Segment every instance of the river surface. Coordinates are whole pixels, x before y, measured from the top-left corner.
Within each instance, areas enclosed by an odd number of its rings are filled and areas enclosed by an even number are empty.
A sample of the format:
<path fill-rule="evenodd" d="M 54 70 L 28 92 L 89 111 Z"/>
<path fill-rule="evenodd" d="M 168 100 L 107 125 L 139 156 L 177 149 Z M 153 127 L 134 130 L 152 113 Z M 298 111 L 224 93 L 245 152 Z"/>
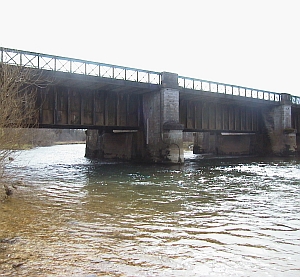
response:
<path fill-rule="evenodd" d="M 148 165 L 94 161 L 84 158 L 85 145 L 62 145 L 22 151 L 8 167 L 7 174 L 17 185 L 17 189 L 9 199 L 0 202 L 0 276 L 207 276 L 300 276 L 300 159 L 217 159 L 213 160 L 199 159 L 190 154 L 191 160 L 180 166 Z"/>

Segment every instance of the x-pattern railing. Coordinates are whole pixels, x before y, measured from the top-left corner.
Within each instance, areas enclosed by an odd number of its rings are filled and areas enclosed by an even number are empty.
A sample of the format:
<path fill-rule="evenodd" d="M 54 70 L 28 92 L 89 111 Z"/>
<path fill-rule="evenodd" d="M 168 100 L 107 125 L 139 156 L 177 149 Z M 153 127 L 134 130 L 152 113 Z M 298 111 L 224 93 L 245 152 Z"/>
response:
<path fill-rule="evenodd" d="M 141 83 L 155 84 L 160 85 L 161 83 L 161 73 L 150 71 L 113 65 L 82 60 L 36 53 L 24 51 L 5 48 L 0 48 L 1 54 L 1 62 L 8 64 L 53 71 L 64 72 L 107 78 L 116 79 Z"/>
<path fill-rule="evenodd" d="M 54 71 L 71 73 L 106 78 L 116 79 L 134 82 L 161 85 L 161 73 L 157 72 L 138 69 L 88 61 L 63 57 L 18 50 L 0 47 L 0 54 L 1 62 L 12 65 L 18 65 L 26 67 Z M 180 88 L 207 92 L 238 96 L 276 102 L 281 102 L 281 94 L 267 91 L 227 84 L 210 81 L 179 76 L 178 79 L 178 84 Z M 300 105 L 300 97 L 295 96 L 291 96 L 291 100 L 294 105 Z"/>

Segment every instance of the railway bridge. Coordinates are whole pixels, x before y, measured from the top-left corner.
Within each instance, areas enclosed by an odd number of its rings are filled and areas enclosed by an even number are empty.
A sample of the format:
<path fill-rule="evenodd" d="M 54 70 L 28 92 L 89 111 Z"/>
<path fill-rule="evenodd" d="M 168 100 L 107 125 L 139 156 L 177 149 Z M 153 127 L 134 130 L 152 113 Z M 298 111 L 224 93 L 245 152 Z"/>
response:
<path fill-rule="evenodd" d="M 193 132 L 194 144 L 194 153 L 213 153 L 219 155 L 260 155 L 264 154 L 275 155 L 292 155 L 296 153 L 299 146 L 300 120 L 300 98 L 289 94 L 273 92 L 181 76 L 175 73 L 150 71 L 57 56 L 5 48 L 0 48 L 1 62 L 9 65 L 30 68 L 41 72 L 53 80 L 48 86 L 36 88 L 38 113 L 34 127 L 43 128 L 87 129 L 86 156 L 96 158 L 110 158 L 128 160 L 139 160 L 152 162 L 183 163 L 183 143 L 184 133 Z"/>

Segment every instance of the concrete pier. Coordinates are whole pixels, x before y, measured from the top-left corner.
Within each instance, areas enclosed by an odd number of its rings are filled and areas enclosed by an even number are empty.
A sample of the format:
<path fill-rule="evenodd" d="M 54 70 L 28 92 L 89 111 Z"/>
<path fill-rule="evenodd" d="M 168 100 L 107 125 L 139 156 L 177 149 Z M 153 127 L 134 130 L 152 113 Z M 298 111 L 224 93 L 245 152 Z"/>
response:
<path fill-rule="evenodd" d="M 146 147 L 151 160 L 155 162 L 168 163 L 184 163 L 183 144 L 183 133 L 182 135 L 183 126 L 179 121 L 179 99 L 178 78 L 177 74 L 164 72 L 162 75 L 162 87 L 160 91 L 154 94 L 150 93 L 143 96 L 143 111 L 144 129 L 146 132 Z"/>
<path fill-rule="evenodd" d="M 162 75 L 162 87 L 160 91 L 142 94 L 142 104 L 140 108 L 142 116 L 142 123 L 138 131 L 123 130 L 123 131 L 100 132 L 96 130 L 87 130 L 86 157 L 108 158 L 126 160 L 141 160 L 146 162 L 159 163 L 184 163 L 183 140 L 183 126 L 179 121 L 179 99 L 178 78 L 177 74 L 164 72 Z"/>
<path fill-rule="evenodd" d="M 291 112 L 292 108 L 291 97 L 289 94 L 281 94 L 281 101 L 279 105 L 266 109 L 264 113 L 263 112 L 264 123 L 267 130 L 270 141 L 271 148 L 274 155 L 283 156 L 294 155 L 297 150 L 297 145 L 296 130 L 292 126 L 292 117 Z"/>
<path fill-rule="evenodd" d="M 215 155 L 235 155 L 239 156 L 244 155 L 261 155 L 286 156 L 295 155 L 297 152 L 297 143 L 299 144 L 299 137 L 297 141 L 297 130 L 292 127 L 292 107 L 291 96 L 288 94 L 281 94 L 281 100 L 277 105 L 264 107 L 259 110 L 257 117 L 260 121 L 260 128 L 255 132 L 251 133 L 243 132 L 239 133 L 231 132 L 203 132 L 195 133 L 194 138 L 194 153 L 197 154 L 209 153 Z"/>

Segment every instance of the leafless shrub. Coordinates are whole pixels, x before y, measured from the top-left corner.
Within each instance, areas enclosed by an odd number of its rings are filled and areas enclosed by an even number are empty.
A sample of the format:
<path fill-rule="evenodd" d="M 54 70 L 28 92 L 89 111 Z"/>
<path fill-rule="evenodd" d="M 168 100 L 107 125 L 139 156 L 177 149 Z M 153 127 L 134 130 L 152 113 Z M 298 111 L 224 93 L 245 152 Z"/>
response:
<path fill-rule="evenodd" d="M 3 169 L 9 158 L 22 142 L 26 128 L 33 127 L 37 124 L 38 110 L 36 98 L 38 89 L 48 85 L 50 81 L 46 78 L 42 78 L 42 72 L 34 69 L 22 67 L 23 66 L 9 65 L 4 63 L 0 63 L 0 169 Z"/>

